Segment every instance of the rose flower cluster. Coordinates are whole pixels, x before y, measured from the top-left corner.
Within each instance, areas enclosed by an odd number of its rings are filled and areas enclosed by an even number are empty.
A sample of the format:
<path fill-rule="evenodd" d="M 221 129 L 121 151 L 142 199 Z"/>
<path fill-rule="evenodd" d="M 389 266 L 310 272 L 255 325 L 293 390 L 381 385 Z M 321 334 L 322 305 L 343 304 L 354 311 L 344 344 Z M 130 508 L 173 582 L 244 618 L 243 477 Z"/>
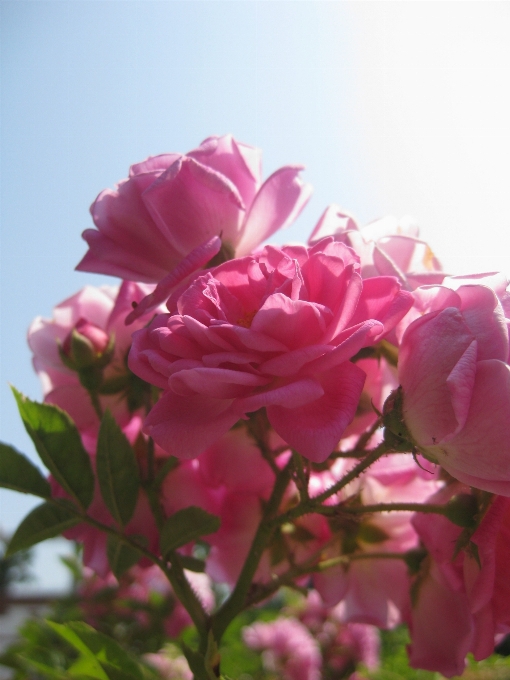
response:
<path fill-rule="evenodd" d="M 120 287 L 85 288 L 56 307 L 52 319 L 36 318 L 29 331 L 29 342 L 44 389 L 44 401 L 67 412 L 77 428 L 95 480 L 89 508 L 62 529 L 65 536 L 84 543 L 83 563 L 102 580 L 121 573 L 112 538 L 140 551 L 123 562 L 134 580 L 158 565 L 202 639 L 219 641 L 228 624 L 243 610 L 269 599 L 283 586 L 311 589 L 306 611 L 245 630 L 246 644 L 264 652 L 267 666 L 287 679 L 319 679 L 327 653 L 348 678 L 355 668 L 347 659 L 376 661 L 377 640 L 370 631 L 370 652 L 354 652 L 368 627 L 391 628 L 405 622 L 410 631 L 409 660 L 413 667 L 438 671 L 449 677 L 462 673 L 468 652 L 478 660 L 489 656 L 500 637 L 510 632 L 510 391 L 509 336 L 510 298 L 507 279 L 499 272 L 458 276 L 445 272 L 411 220 L 382 219 L 363 227 L 335 204 L 326 209 L 305 244 L 263 245 L 276 231 L 293 223 L 312 193 L 301 177 L 302 166 L 283 166 L 263 182 L 260 151 L 227 136 L 209 138 L 190 153 L 155 156 L 131 167 L 128 178 L 98 195 L 90 210 L 95 227 L 82 234 L 89 247 L 77 269 L 120 277 Z M 129 512 L 115 510 L 109 489 L 131 484 L 125 466 L 110 464 L 110 488 L 105 481 L 105 420 L 113 419 L 139 478 Z M 204 604 L 195 594 L 192 570 L 227 590 L 224 602 Z M 50 468 L 51 502 L 65 509 L 73 499 L 72 489 Z M 205 659 L 218 675 L 219 653 L 204 641 Z M 292 644 L 306 660 L 292 664 Z"/>

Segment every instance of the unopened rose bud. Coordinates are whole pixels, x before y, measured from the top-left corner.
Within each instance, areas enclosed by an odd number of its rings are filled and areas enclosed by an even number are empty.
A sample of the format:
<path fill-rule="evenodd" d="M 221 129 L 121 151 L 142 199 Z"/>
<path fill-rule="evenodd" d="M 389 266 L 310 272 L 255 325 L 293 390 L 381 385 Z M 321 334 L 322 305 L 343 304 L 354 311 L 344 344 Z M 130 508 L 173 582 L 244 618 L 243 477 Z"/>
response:
<path fill-rule="evenodd" d="M 98 326 L 84 319 L 79 320 L 60 346 L 59 351 L 63 363 L 72 370 L 77 372 L 81 383 L 86 389 L 96 391 L 101 387 L 103 380 L 103 370 L 112 360 L 114 349 L 114 337 L 109 335 Z"/>
<path fill-rule="evenodd" d="M 78 371 L 85 369 L 98 364 L 104 367 L 111 359 L 113 348 L 113 339 L 109 337 L 106 332 L 94 324 L 89 322 L 84 319 L 80 319 L 65 339 L 61 347 L 60 354 L 63 361 L 69 368 Z"/>
<path fill-rule="evenodd" d="M 108 347 L 110 339 L 107 333 L 96 325 L 82 318 L 75 324 L 75 331 L 82 336 L 89 340 L 97 354 L 102 354 Z"/>

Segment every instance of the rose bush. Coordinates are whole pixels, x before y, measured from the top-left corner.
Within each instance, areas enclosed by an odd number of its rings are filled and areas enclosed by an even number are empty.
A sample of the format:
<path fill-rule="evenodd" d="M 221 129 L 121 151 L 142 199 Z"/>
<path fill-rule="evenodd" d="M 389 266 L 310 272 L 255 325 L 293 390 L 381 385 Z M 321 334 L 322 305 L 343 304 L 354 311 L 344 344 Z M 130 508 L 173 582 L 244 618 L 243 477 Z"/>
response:
<path fill-rule="evenodd" d="M 450 675 L 461 672 L 468 652 L 480 660 L 490 655 L 496 638 L 510 632 L 510 595 L 508 590 L 510 474 L 510 297 L 506 278 L 496 273 L 448 277 L 412 222 L 387 218 L 359 228 L 354 219 L 334 205 L 326 210 L 306 245 L 260 246 L 263 241 L 297 216 L 311 192 L 299 177 L 301 166 L 284 166 L 262 184 L 259 151 L 227 136 L 209 138 L 191 153 L 158 155 L 131 167 L 129 178 L 99 195 L 91 209 L 96 228 L 83 233 L 89 248 L 78 269 L 122 276 L 121 288 L 86 288 L 57 306 L 52 319 L 36 319 L 28 332 L 35 368 L 42 379 L 45 405 L 14 391 L 22 420 L 50 477 L 12 447 L 0 443 L 0 486 L 38 496 L 41 502 L 25 518 L 11 540 L 9 551 L 25 550 L 46 537 L 63 534 L 83 544 L 83 562 L 103 585 L 123 580 L 117 611 L 144 627 L 154 587 L 180 601 L 144 652 L 161 651 L 164 635 L 175 638 L 189 622 L 196 628 L 181 646 L 186 662 L 172 646 L 152 659 L 163 674 L 200 679 L 234 675 L 220 663 L 236 617 L 254 622 L 247 610 L 282 592 L 311 590 L 305 607 L 285 610 L 286 618 L 246 628 L 246 641 L 263 652 L 266 666 L 288 679 L 315 680 L 354 673 L 357 661 L 376 666 L 377 637 L 368 625 L 390 628 L 405 620 L 411 633 L 411 664 Z M 103 678 L 116 663 L 114 677 L 155 677 L 112 640 L 108 642 L 84 621 L 47 626 L 75 647 L 72 663 L 58 666 L 58 676 L 94 667 Z M 50 668 L 52 655 L 39 647 L 37 672 Z M 122 629 L 110 621 L 102 629 L 122 639 Z M 91 619 L 99 626 L 101 609 L 90 609 Z"/>

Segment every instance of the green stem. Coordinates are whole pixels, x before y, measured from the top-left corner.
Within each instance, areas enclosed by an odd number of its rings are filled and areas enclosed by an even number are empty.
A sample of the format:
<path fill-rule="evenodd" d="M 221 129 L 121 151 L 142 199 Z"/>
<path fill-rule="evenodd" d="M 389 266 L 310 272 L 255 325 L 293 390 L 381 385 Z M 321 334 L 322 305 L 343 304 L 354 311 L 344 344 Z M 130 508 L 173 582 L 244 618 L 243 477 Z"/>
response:
<path fill-rule="evenodd" d="M 256 571 L 263 553 L 277 525 L 272 521 L 276 515 L 291 476 L 292 462 L 292 457 L 287 464 L 278 474 L 273 490 L 254 538 L 249 552 L 236 585 L 230 596 L 212 618 L 211 623 L 216 641 L 219 642 L 223 634 L 232 621 L 245 607 L 248 594 Z"/>
<path fill-rule="evenodd" d="M 268 444 L 267 439 L 267 428 L 261 418 L 260 411 L 251 416 L 247 423 L 246 428 L 249 434 L 255 441 L 263 457 L 270 466 L 273 472 L 277 475 L 279 474 L 280 470 L 274 459 L 275 459 L 275 453 Z"/>
<path fill-rule="evenodd" d="M 356 506 L 349 507 L 349 506 L 342 505 L 334 509 L 341 509 L 344 513 L 355 514 L 400 511 L 428 513 L 446 515 L 446 505 L 441 505 L 413 503 L 396 503 L 383 503 L 370 505 Z"/>
<path fill-rule="evenodd" d="M 177 598 L 185 607 L 197 629 L 202 640 L 207 639 L 207 634 L 209 627 L 209 617 L 206 613 L 202 604 L 191 587 L 184 573 L 179 554 L 173 550 L 170 554 L 171 566 L 165 565 L 163 570 L 170 582 Z"/>

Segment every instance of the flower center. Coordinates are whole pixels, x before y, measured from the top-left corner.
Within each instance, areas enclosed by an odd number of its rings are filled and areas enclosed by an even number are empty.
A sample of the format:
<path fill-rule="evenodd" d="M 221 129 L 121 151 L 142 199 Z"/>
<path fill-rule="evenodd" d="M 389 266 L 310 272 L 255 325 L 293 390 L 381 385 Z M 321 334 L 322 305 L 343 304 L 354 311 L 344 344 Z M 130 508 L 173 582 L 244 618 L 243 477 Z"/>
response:
<path fill-rule="evenodd" d="M 236 325 L 241 326 L 245 328 L 250 328 L 254 317 L 257 312 L 257 310 L 253 310 L 255 311 L 247 312 L 240 317 L 237 321 Z"/>

